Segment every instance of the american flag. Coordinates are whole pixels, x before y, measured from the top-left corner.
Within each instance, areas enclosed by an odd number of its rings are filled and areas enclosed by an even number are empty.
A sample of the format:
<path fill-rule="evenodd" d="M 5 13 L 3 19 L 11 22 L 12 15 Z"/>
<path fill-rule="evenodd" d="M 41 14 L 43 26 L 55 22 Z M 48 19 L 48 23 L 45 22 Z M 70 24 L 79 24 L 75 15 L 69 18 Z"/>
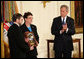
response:
<path fill-rule="evenodd" d="M 14 23 L 12 22 L 8 22 L 4 23 L 4 33 L 3 34 L 4 38 L 4 42 L 8 47 L 9 43 L 8 45 L 8 39 L 7 35 L 9 27 Z"/>

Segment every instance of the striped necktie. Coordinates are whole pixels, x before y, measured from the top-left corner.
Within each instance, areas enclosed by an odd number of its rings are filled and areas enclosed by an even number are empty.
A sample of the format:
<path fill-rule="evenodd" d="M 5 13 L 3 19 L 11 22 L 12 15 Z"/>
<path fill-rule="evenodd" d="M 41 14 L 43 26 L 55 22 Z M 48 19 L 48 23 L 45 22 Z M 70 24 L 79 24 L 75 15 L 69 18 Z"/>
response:
<path fill-rule="evenodd" d="M 61 23 L 65 24 L 64 19 L 63 17 L 63 22 Z"/>

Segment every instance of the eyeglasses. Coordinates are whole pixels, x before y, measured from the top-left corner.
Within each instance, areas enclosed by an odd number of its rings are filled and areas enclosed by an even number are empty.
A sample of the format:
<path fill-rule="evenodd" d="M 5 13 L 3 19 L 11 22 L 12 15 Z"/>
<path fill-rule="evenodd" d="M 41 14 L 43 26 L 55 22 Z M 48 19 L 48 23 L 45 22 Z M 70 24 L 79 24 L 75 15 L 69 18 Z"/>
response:
<path fill-rule="evenodd" d="M 33 17 L 29 17 L 26 19 L 33 19 Z"/>

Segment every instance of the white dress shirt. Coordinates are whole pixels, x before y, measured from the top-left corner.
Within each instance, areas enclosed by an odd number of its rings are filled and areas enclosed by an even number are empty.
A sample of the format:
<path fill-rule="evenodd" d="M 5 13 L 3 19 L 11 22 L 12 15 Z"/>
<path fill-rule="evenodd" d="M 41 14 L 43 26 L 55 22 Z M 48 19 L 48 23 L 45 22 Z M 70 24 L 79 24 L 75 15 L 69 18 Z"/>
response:
<path fill-rule="evenodd" d="M 65 16 L 64 21 L 66 23 L 67 16 Z M 63 17 L 61 17 L 61 21 L 63 22 Z"/>

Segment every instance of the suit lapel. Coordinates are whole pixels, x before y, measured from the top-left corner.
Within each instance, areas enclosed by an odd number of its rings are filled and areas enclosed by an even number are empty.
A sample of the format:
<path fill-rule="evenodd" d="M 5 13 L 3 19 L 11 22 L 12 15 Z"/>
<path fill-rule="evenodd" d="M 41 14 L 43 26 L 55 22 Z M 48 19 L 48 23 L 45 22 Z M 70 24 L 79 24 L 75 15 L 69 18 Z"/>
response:
<path fill-rule="evenodd" d="M 67 25 L 69 25 L 69 18 L 68 15 L 66 21 Z"/>
<path fill-rule="evenodd" d="M 32 30 L 32 33 L 34 28 L 34 27 L 30 24 L 30 26 Z M 30 32 L 26 25 L 25 26 L 25 28 L 28 29 L 26 30 Z"/>
<path fill-rule="evenodd" d="M 68 17 L 67 15 L 66 23 L 68 23 Z"/>
<path fill-rule="evenodd" d="M 30 24 L 32 31 L 33 32 L 34 31 L 34 27 Z"/>
<path fill-rule="evenodd" d="M 23 24 L 25 25 L 25 29 L 30 32 L 26 25 L 27 24 Z"/>
<path fill-rule="evenodd" d="M 60 15 L 60 23 L 62 26 L 62 20 Z"/>

